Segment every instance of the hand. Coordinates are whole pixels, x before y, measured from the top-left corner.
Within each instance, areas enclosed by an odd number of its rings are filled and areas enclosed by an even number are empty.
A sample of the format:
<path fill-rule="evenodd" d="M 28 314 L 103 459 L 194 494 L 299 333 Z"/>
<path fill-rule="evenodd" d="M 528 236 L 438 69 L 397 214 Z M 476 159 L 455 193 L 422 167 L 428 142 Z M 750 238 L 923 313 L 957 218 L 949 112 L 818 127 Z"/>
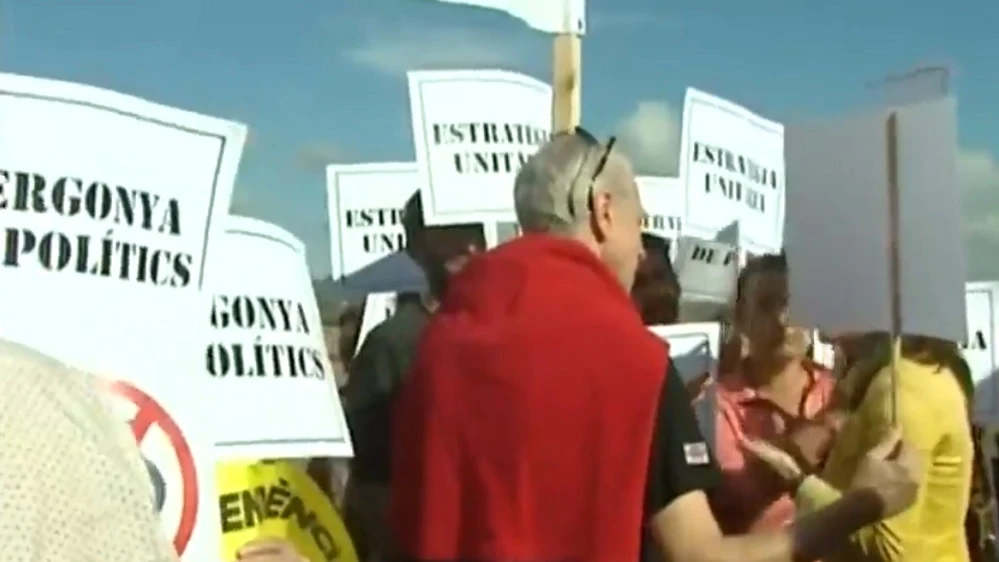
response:
<path fill-rule="evenodd" d="M 817 471 L 822 466 L 834 441 L 837 431 L 836 426 L 832 421 L 820 420 L 813 421 L 806 420 L 798 423 L 797 427 L 793 429 L 786 435 L 778 439 L 778 445 L 791 455 L 805 472 L 812 473 Z"/>
<path fill-rule="evenodd" d="M 910 506 L 915 500 L 919 489 L 922 461 L 917 452 L 901 438 L 901 431 L 895 427 L 880 442 L 864 455 L 850 485 L 850 490 L 870 492 L 878 500 L 879 520 L 899 514 Z"/>
<path fill-rule="evenodd" d="M 299 553 L 290 541 L 282 539 L 265 538 L 251 541 L 243 546 L 237 551 L 236 562 L 308 562 L 310 561 Z"/>
<path fill-rule="evenodd" d="M 699 402 L 705 397 L 707 390 L 714 382 L 709 372 L 705 372 L 689 380 L 685 383 L 692 404 L 695 404 Z"/>
<path fill-rule="evenodd" d="M 794 458 L 788 453 L 775 445 L 763 440 L 757 440 L 742 438 L 740 443 L 744 451 L 751 457 L 761 462 L 767 466 L 780 478 L 787 489 L 794 490 L 804 477 L 804 473 Z"/>

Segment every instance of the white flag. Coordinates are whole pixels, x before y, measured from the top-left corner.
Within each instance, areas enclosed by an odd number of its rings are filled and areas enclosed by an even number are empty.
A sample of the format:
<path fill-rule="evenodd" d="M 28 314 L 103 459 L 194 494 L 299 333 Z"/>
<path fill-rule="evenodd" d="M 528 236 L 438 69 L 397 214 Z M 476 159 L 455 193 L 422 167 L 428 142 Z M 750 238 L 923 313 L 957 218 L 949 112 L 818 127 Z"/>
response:
<path fill-rule="evenodd" d="M 529 27 L 543 32 L 555 34 L 574 34 L 583 35 L 585 31 L 585 0 L 439 0 L 448 3 L 471 5 L 502 11 L 525 22 Z"/>

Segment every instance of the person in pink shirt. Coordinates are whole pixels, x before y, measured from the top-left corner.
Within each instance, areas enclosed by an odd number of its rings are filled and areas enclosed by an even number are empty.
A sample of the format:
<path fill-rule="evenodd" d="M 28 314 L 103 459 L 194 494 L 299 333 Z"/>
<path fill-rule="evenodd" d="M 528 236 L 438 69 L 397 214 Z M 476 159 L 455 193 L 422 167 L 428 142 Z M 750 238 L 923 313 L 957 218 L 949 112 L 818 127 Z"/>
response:
<path fill-rule="evenodd" d="M 735 360 L 723 360 L 717 384 L 716 454 L 724 476 L 723 484 L 712 496 L 712 506 L 724 533 L 733 534 L 777 529 L 791 522 L 794 516 L 794 504 L 785 484 L 776 479 L 768 468 L 745 454 L 740 444 L 742 438 L 763 439 L 779 444 L 803 463 L 814 465 L 821 461 L 833 436 L 832 425 L 824 422 L 833 397 L 835 382 L 830 372 L 808 359 L 809 331 L 790 326 L 787 317 L 788 287 L 788 267 L 784 254 L 768 254 L 752 258 L 743 269 L 738 280 L 734 323 L 735 337 L 743 342 Z"/>

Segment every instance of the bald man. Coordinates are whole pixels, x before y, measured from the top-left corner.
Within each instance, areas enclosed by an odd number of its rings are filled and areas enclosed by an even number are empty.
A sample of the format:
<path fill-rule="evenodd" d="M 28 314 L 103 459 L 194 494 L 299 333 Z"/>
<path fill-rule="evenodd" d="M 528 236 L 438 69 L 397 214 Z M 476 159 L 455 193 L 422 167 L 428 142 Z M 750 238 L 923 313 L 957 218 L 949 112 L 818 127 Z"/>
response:
<path fill-rule="evenodd" d="M 515 210 L 524 235 L 472 260 L 452 281 L 437 313 L 425 327 L 407 383 L 401 387 L 395 412 L 391 505 L 397 552 L 401 560 L 445 562 L 625 562 L 640 558 L 645 527 L 658 542 L 659 554 L 676 561 L 786 562 L 819 558 L 852 532 L 912 503 L 916 489 L 909 464 L 883 460 L 891 442 L 871 455 L 846 499 L 783 532 L 764 536 L 722 537 L 704 495 L 718 480 L 717 468 L 697 426 L 685 387 L 670 363 L 666 346 L 648 332 L 628 294 L 642 253 L 641 226 L 644 213 L 628 160 L 581 129 L 572 134 L 556 135 L 521 168 L 514 185 Z"/>

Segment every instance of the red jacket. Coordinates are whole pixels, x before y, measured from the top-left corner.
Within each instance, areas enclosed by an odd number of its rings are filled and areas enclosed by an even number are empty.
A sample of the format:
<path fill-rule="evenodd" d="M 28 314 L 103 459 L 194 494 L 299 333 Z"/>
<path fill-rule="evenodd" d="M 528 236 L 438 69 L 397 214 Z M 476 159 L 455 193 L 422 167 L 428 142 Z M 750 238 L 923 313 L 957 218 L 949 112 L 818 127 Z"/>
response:
<path fill-rule="evenodd" d="M 667 366 L 668 349 L 646 330 L 625 289 L 593 254 L 576 242 L 532 234 L 510 242 L 473 260 L 453 281 L 442 304 L 422 335 L 412 371 L 400 392 L 394 417 L 392 480 L 392 519 L 397 549 L 404 559 L 441 561 L 520 562 L 625 562 L 638 559 L 643 518 L 644 487 L 657 405 Z"/>

